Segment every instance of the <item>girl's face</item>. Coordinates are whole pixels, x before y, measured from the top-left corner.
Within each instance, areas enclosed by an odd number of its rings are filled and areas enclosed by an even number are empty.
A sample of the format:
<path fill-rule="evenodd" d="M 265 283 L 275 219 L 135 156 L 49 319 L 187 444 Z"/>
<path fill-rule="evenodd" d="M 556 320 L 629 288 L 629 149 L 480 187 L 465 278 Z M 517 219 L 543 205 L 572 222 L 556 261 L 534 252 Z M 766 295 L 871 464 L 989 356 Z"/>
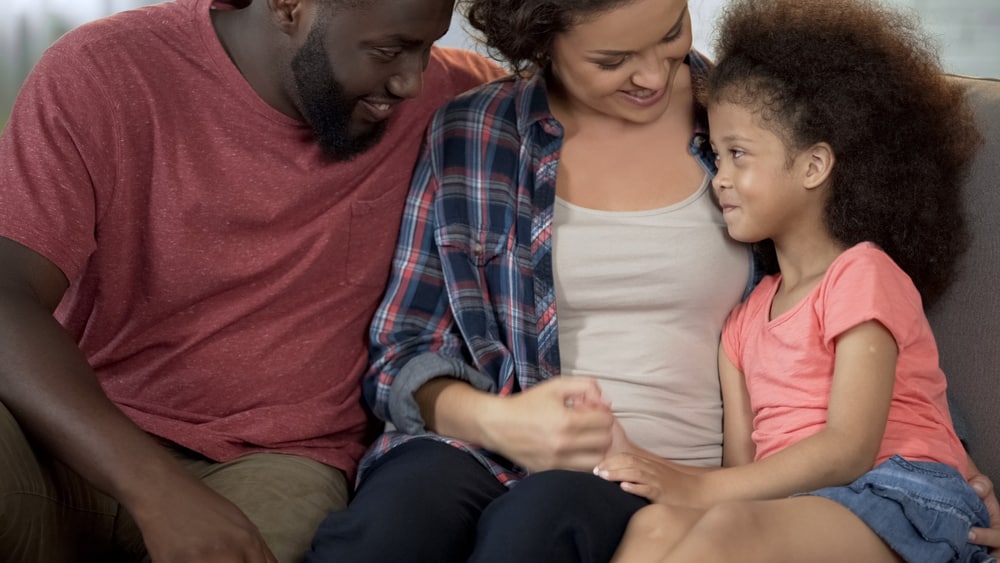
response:
<path fill-rule="evenodd" d="M 633 123 L 650 123 L 663 115 L 670 103 L 673 79 L 691 48 L 692 41 L 690 21 L 686 0 L 634 0 L 607 12 L 580 22 L 555 38 L 552 53 L 552 72 L 561 85 L 567 104 L 574 110 L 614 117 Z"/>
<path fill-rule="evenodd" d="M 718 171 L 712 183 L 731 237 L 739 241 L 751 243 L 769 238 L 777 240 L 791 234 L 805 232 L 799 229 L 814 227 L 815 214 L 804 212 L 816 202 L 805 187 L 809 156 L 804 152 L 792 156 L 782 139 L 769 129 L 761 125 L 755 113 L 746 107 L 730 103 L 717 102 L 709 105 L 708 114 L 712 147 L 717 156 Z"/>

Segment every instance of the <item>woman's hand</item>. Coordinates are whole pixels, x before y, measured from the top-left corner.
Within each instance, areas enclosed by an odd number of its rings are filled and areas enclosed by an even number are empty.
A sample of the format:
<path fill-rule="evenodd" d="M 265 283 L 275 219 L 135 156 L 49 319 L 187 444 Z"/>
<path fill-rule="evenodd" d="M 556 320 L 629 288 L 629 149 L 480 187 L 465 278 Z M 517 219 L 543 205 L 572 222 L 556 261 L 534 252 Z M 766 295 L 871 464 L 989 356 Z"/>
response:
<path fill-rule="evenodd" d="M 485 407 L 483 428 L 486 436 L 483 446 L 502 455 L 533 472 L 554 469 L 589 471 L 604 457 L 611 446 L 615 419 L 608 404 L 601 399 L 600 387 L 594 379 L 574 376 L 553 378 L 514 395 L 493 398 Z"/>
<path fill-rule="evenodd" d="M 616 417 L 612 429 L 612 444 L 606 453 L 606 457 L 610 457 L 618 454 L 627 453 L 638 455 L 652 455 L 639 447 L 629 439 L 624 429 Z"/>

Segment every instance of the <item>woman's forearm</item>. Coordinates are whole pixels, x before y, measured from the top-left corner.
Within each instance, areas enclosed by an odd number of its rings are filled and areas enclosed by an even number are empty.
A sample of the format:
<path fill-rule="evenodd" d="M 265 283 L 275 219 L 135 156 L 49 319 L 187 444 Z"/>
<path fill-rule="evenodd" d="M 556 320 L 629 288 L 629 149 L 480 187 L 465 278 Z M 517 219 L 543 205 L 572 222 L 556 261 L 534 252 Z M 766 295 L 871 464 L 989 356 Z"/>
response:
<path fill-rule="evenodd" d="M 422 385 L 414 395 L 427 429 L 438 434 L 456 438 L 491 449 L 485 426 L 481 419 L 492 406 L 493 402 L 497 400 L 496 396 L 476 389 L 467 382 L 448 377 L 437 377 Z"/>

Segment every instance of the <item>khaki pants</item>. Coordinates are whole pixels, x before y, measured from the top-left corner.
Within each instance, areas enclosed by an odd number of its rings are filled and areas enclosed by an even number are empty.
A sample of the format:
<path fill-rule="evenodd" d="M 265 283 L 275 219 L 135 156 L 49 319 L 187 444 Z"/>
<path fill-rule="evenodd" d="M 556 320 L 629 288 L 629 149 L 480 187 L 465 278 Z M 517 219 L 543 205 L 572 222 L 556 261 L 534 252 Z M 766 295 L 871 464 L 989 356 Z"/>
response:
<path fill-rule="evenodd" d="M 0 560 L 7 563 L 131 562 L 148 560 L 139 530 L 131 517 L 115 499 L 97 490 L 66 466 L 33 447 L 7 409 L 0 403 Z M 319 524 L 329 512 L 345 508 L 348 498 L 348 485 L 341 471 L 302 457 L 276 454 L 253 454 L 225 463 L 216 463 L 182 448 L 165 444 L 179 461 L 208 485 L 238 506 L 258 527 L 280 563 L 301 562 Z"/>

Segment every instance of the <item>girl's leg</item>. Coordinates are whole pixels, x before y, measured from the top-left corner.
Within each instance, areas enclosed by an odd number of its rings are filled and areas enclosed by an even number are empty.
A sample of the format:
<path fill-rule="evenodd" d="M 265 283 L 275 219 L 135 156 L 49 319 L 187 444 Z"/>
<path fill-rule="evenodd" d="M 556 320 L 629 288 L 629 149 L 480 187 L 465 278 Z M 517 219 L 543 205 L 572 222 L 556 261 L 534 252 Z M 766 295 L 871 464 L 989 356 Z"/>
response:
<path fill-rule="evenodd" d="M 531 475 L 514 486 L 510 492 L 494 501 L 483 513 L 479 524 L 475 550 L 469 563 L 532 562 L 556 563 L 567 562 L 579 563 L 607 562 L 612 556 L 633 513 L 648 504 L 646 500 L 622 491 L 618 484 L 609 482 L 585 472 L 554 470 Z"/>
<path fill-rule="evenodd" d="M 428 439 L 416 439 L 397 447 L 375 463 L 346 509 L 330 514 L 319 527 L 306 560 L 310 563 L 385 563 L 389 562 L 434 563 L 463 563 L 473 548 L 477 523 L 484 508 L 508 490 L 490 472 L 470 455 L 448 444 Z"/>
<path fill-rule="evenodd" d="M 816 563 L 840 563 L 846 561 L 864 561 L 868 563 L 894 563 L 900 561 L 897 555 L 863 522 L 847 508 L 829 499 L 813 496 L 804 496 L 777 500 L 737 502 L 721 504 L 709 509 L 677 546 L 663 561 L 671 563 L 714 561 L 731 561 L 771 563 L 810 561 Z"/>
<path fill-rule="evenodd" d="M 691 529 L 704 513 L 703 510 L 657 504 L 651 504 L 637 511 L 629 521 L 626 531 L 611 563 L 660 563 Z"/>

